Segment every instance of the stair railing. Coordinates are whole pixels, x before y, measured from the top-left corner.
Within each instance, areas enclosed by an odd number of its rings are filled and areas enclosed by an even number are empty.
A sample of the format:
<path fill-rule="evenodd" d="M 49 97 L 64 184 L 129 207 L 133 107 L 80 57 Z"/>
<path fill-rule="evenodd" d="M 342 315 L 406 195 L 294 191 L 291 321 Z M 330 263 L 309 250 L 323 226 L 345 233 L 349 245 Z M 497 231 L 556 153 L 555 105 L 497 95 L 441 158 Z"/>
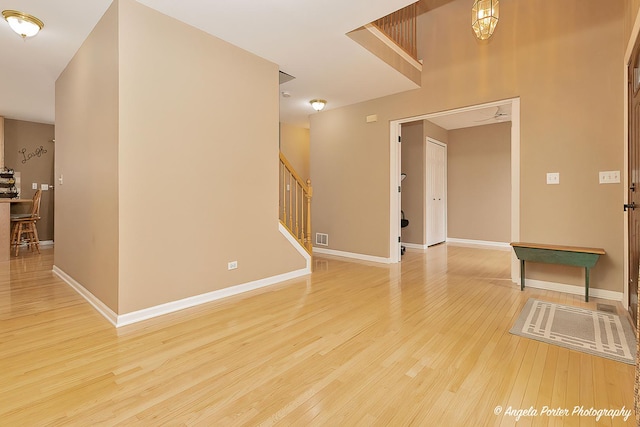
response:
<path fill-rule="evenodd" d="M 311 223 L 311 210 L 312 188 L 310 179 L 304 181 L 298 174 L 284 155 L 280 152 L 280 197 L 279 218 L 281 223 L 304 248 L 310 255 L 312 252 Z"/>
<path fill-rule="evenodd" d="M 373 22 L 378 28 L 414 59 L 417 59 L 417 2 L 390 14 Z"/>

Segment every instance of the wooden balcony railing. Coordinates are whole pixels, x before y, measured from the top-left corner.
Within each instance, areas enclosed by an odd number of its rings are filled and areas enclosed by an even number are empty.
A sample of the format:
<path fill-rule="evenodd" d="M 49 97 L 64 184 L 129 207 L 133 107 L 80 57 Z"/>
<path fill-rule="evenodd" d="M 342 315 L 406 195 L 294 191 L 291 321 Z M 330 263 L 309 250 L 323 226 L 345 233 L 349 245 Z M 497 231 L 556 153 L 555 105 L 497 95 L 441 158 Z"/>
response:
<path fill-rule="evenodd" d="M 413 58 L 417 60 L 417 31 L 416 27 L 417 15 L 417 2 L 390 14 L 371 23 L 376 26 L 401 48 Z"/>
<path fill-rule="evenodd" d="M 280 153 L 280 202 L 279 217 L 282 224 L 305 249 L 310 255 L 312 252 L 311 223 L 311 208 L 312 188 L 310 179 L 305 181 L 301 178 L 282 153 Z"/>

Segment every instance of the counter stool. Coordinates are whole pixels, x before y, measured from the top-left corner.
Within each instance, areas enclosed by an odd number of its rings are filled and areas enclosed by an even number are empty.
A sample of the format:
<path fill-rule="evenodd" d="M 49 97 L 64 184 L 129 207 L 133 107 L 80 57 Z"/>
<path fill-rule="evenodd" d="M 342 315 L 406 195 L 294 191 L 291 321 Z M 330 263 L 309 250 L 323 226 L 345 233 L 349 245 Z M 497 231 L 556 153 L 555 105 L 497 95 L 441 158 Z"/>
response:
<path fill-rule="evenodd" d="M 29 213 L 11 215 L 12 230 L 11 237 L 11 242 L 12 248 L 15 244 L 15 255 L 18 255 L 19 248 L 22 242 L 26 241 L 29 250 L 33 251 L 34 247 L 39 254 L 39 240 L 36 226 L 36 222 L 40 219 L 39 214 L 42 190 L 37 190 L 33 198 L 31 210 Z"/>

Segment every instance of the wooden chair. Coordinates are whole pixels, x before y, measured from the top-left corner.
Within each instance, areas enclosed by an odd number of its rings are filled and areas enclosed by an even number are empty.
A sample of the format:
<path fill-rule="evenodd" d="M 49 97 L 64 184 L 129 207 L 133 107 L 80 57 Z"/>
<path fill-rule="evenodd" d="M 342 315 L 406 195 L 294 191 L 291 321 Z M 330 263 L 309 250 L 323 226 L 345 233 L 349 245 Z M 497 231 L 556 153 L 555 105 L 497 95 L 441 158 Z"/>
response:
<path fill-rule="evenodd" d="M 39 240 L 36 226 L 36 222 L 40 219 L 39 214 L 42 191 L 37 189 L 33 197 L 31 209 L 29 213 L 21 214 L 15 214 L 11 215 L 12 230 L 11 237 L 11 243 L 12 247 L 15 246 L 15 255 L 18 255 L 19 248 L 22 242 L 26 240 L 28 248 L 32 251 L 35 248 L 39 254 Z"/>

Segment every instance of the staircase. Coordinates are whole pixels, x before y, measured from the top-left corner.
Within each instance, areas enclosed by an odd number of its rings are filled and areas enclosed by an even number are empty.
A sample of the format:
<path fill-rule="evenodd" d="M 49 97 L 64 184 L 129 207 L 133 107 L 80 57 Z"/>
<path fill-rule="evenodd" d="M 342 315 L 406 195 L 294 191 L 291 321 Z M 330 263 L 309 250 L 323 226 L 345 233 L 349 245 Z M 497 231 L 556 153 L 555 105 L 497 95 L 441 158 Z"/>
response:
<path fill-rule="evenodd" d="M 311 208 L 312 188 L 310 180 L 304 181 L 295 170 L 290 163 L 282 153 L 280 153 L 280 182 L 279 189 L 280 195 L 279 218 L 281 223 L 310 255 L 312 254 L 311 223 Z"/>

